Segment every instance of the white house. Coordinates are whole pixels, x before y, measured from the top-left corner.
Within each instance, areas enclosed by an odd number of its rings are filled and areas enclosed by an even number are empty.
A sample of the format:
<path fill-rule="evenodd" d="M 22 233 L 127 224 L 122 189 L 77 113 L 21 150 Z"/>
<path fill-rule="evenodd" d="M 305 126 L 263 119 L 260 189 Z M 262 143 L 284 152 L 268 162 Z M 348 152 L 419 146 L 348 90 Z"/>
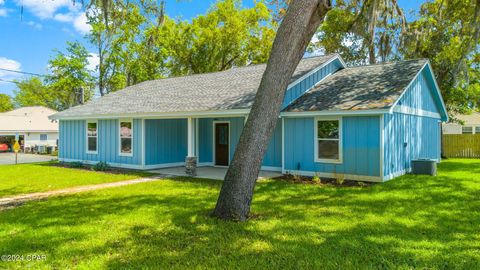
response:
<path fill-rule="evenodd" d="M 0 113 L 0 144 L 5 143 L 11 146 L 15 140 L 15 136 L 18 135 L 20 144 L 23 149 L 38 146 L 54 146 L 56 149 L 58 139 L 59 129 L 58 122 L 54 120 L 53 121 L 48 118 L 51 115 L 57 113 L 57 111 L 44 107 L 38 106 L 32 107 L 25 107 L 4 113 Z"/>
<path fill-rule="evenodd" d="M 443 124 L 443 134 L 480 134 L 480 113 L 476 112 L 469 115 L 458 115 L 454 117 L 462 121 L 463 121 L 463 125 L 462 125 L 458 123 L 449 123 Z"/>

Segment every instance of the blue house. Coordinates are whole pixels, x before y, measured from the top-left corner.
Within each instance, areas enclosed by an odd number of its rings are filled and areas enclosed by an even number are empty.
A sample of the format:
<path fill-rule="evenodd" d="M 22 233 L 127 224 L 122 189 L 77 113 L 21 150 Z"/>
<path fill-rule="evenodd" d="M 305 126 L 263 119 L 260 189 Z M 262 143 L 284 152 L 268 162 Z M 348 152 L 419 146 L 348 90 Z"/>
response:
<path fill-rule="evenodd" d="M 440 138 L 441 122 L 449 119 L 429 61 L 424 59 L 348 68 L 338 54 L 324 56 L 305 58 L 299 64 L 288 87 L 280 116 L 263 161 L 263 170 L 269 170 L 327 177 L 342 174 L 347 179 L 362 181 L 382 182 L 408 172 L 411 167 L 411 160 L 421 158 L 440 160 Z M 253 65 L 219 72 L 147 81 L 107 95 L 83 105 L 55 114 L 50 118 L 59 120 L 60 127 L 59 156 L 60 161 L 70 162 L 77 161 L 92 164 L 103 161 L 113 166 L 136 169 L 151 169 L 184 166 L 186 157 L 196 157 L 198 166 L 229 166 L 266 65 Z"/>

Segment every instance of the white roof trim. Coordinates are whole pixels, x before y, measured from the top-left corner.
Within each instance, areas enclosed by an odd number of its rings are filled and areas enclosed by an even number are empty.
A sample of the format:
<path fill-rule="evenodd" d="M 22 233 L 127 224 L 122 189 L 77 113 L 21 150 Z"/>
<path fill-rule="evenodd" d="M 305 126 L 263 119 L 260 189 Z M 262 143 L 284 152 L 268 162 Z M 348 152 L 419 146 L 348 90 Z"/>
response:
<path fill-rule="evenodd" d="M 201 111 L 181 112 L 177 112 L 163 113 L 159 112 L 157 113 L 153 112 L 149 113 L 120 114 L 111 115 L 94 115 L 63 117 L 59 117 L 51 116 L 51 119 L 68 120 L 75 120 L 98 119 L 109 119 L 132 118 L 142 118 L 146 119 L 151 118 L 151 119 L 162 118 L 179 118 L 198 117 L 202 117 L 206 118 L 209 117 L 232 116 L 244 116 L 249 113 L 250 109 L 238 109 L 234 110 L 210 111 Z"/>
<path fill-rule="evenodd" d="M 390 112 L 388 113 L 392 113 L 394 112 L 394 108 L 398 105 L 398 103 L 406 93 L 407 91 L 417 78 L 418 78 L 425 67 L 428 67 L 433 79 L 436 92 L 439 97 L 441 101 L 442 108 L 441 108 L 444 112 L 446 116 L 446 122 L 449 119 L 447 110 L 441 94 L 439 86 L 433 73 L 433 69 L 432 68 L 429 60 L 427 60 L 427 61 L 417 73 L 415 76 L 405 88 L 402 93 L 390 108 Z"/>
<path fill-rule="evenodd" d="M 331 58 L 331 59 L 319 66 L 313 69 L 307 73 L 302 76 L 298 79 L 288 85 L 287 90 L 293 87 L 297 84 L 304 80 L 311 75 L 319 70 L 323 68 L 327 65 L 338 59 L 343 67 L 344 68 L 346 68 L 346 65 L 342 58 L 337 54 Z"/>
<path fill-rule="evenodd" d="M 295 112 L 283 112 L 279 115 L 282 117 L 296 117 L 317 116 L 328 116 L 339 115 L 337 116 L 346 115 L 379 115 L 386 114 L 390 113 L 389 109 L 379 109 L 375 110 L 341 110 L 321 111 L 317 111 Z"/>

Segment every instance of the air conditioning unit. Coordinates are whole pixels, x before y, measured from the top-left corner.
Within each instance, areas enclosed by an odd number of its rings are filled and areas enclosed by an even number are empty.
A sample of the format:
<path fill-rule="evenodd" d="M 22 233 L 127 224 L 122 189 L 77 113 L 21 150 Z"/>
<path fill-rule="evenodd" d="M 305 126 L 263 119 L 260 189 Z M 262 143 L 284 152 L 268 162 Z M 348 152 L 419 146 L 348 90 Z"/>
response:
<path fill-rule="evenodd" d="M 428 159 L 418 159 L 416 160 L 412 160 L 412 172 L 413 174 L 422 175 L 427 175 L 436 176 L 437 172 L 437 162 L 436 160 Z"/>

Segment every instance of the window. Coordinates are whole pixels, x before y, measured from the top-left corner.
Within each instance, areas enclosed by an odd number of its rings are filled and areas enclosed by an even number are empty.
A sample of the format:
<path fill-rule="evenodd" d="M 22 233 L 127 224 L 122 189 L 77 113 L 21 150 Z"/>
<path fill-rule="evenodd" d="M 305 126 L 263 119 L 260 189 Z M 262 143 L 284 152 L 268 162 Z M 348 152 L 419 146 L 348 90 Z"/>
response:
<path fill-rule="evenodd" d="M 342 153 L 341 149 L 342 141 L 341 126 L 342 122 L 340 117 L 335 119 L 331 118 L 332 119 L 317 119 L 315 125 L 315 162 L 342 163 Z"/>
<path fill-rule="evenodd" d="M 463 126 L 462 129 L 462 134 L 472 134 L 473 132 L 473 127 Z"/>
<path fill-rule="evenodd" d="M 475 128 L 475 132 L 476 134 L 480 134 L 480 126 L 476 126 Z"/>
<path fill-rule="evenodd" d="M 97 153 L 97 128 L 98 123 L 96 122 L 87 122 L 87 152 L 90 153 Z"/>
<path fill-rule="evenodd" d="M 133 146 L 132 142 L 133 136 L 133 125 L 132 121 L 120 121 L 120 133 L 119 131 L 120 137 L 120 155 L 132 155 L 133 153 Z"/>
<path fill-rule="evenodd" d="M 47 141 L 48 139 L 48 135 L 46 134 L 40 134 L 40 141 Z"/>

